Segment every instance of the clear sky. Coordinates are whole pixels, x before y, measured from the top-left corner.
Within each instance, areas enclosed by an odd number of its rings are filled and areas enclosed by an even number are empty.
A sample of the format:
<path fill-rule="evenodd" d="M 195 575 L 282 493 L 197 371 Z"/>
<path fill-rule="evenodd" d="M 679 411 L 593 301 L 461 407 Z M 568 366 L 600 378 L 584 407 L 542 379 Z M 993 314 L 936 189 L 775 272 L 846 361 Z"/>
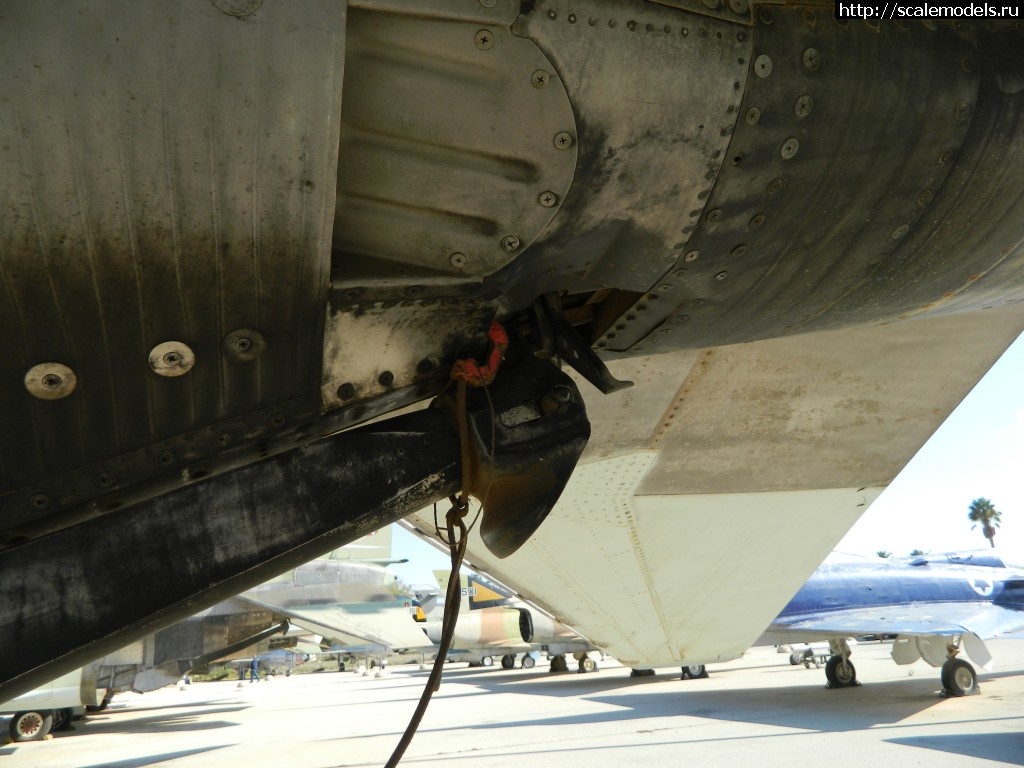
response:
<path fill-rule="evenodd" d="M 838 553 L 871 554 L 884 549 L 902 557 L 914 549 L 939 552 L 989 547 L 979 528 L 972 530 L 966 514 L 973 498 L 987 497 L 1003 517 L 995 537 L 996 546 L 1009 560 L 1024 561 L 1024 335 L 1011 346 L 837 546 Z"/>
<path fill-rule="evenodd" d="M 1009 561 L 1024 562 L 1024 335 L 1014 343 L 837 546 L 835 552 L 871 556 L 881 549 L 903 557 L 915 549 L 931 552 L 959 551 L 989 547 L 979 527 L 972 530 L 966 514 L 973 498 L 987 497 L 1003 515 L 995 540 L 998 549 Z M 395 558 L 409 558 L 409 563 L 391 569 L 408 585 L 435 584 L 432 570 L 450 567 L 447 555 L 420 541 L 416 536 L 396 526 L 393 542 Z"/>

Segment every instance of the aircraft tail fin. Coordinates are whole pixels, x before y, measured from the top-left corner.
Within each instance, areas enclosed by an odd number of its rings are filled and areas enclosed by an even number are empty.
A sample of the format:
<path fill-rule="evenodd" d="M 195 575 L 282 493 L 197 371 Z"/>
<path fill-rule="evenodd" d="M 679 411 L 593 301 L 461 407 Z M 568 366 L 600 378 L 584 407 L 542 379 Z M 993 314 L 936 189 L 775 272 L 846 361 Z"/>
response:
<path fill-rule="evenodd" d="M 485 580 L 474 574 L 460 574 L 461 596 L 460 612 L 464 611 L 506 605 L 514 596 L 510 591 L 501 586 Z M 434 574 L 442 593 L 446 592 L 450 575 L 449 571 L 434 570 Z"/>

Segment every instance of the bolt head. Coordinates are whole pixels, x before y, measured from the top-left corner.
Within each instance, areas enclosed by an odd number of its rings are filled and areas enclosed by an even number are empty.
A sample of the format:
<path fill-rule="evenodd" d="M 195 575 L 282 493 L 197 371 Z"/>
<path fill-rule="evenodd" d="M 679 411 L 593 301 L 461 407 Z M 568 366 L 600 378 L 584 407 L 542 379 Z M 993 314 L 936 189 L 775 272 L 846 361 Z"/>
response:
<path fill-rule="evenodd" d="M 574 142 L 571 133 L 562 130 L 555 135 L 553 140 L 555 148 L 562 150 L 566 150 L 572 147 Z"/>
<path fill-rule="evenodd" d="M 461 252 L 457 252 L 450 255 L 450 262 L 453 267 L 460 269 L 464 268 L 468 261 L 467 256 Z"/>
<path fill-rule="evenodd" d="M 813 100 L 811 96 L 805 93 L 798 98 L 794 106 L 794 112 L 797 117 L 802 119 L 808 116 L 811 112 L 813 108 Z"/>
<path fill-rule="evenodd" d="M 493 35 L 491 31 L 487 29 L 480 29 L 475 36 L 475 41 L 476 47 L 481 50 L 488 50 L 492 48 L 493 44 Z"/>
<path fill-rule="evenodd" d="M 520 245 L 520 241 L 518 237 L 511 235 L 505 237 L 501 242 L 501 246 L 505 251 L 512 252 L 518 249 Z"/>
<path fill-rule="evenodd" d="M 545 87 L 548 83 L 550 79 L 550 75 L 545 70 L 538 70 L 533 73 L 531 80 L 533 86 L 539 89 Z"/>
<path fill-rule="evenodd" d="M 544 191 L 538 197 L 538 202 L 542 207 L 549 208 L 554 207 L 558 201 L 558 197 L 553 191 Z"/>

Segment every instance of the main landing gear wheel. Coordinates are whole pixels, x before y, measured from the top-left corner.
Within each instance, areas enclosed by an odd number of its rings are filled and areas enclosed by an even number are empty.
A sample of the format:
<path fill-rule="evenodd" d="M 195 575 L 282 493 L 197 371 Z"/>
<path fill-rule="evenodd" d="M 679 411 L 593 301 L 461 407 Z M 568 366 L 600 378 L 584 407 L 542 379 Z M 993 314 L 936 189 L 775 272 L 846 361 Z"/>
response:
<path fill-rule="evenodd" d="M 688 665 L 682 667 L 682 674 L 680 679 L 701 679 L 709 677 L 706 666 L 702 664 L 696 665 Z"/>
<path fill-rule="evenodd" d="M 501 657 L 501 667 L 506 670 L 513 669 L 515 665 L 515 656 L 510 654 L 506 654 Z"/>
<path fill-rule="evenodd" d="M 72 725 L 74 717 L 73 709 L 69 707 L 67 708 L 59 708 L 52 711 L 53 720 L 52 721 L 51 732 L 57 732 L 65 730 L 73 730 Z"/>
<path fill-rule="evenodd" d="M 531 669 L 535 667 L 536 661 L 533 656 L 529 654 L 525 654 L 522 659 L 521 665 L 523 669 Z"/>
<path fill-rule="evenodd" d="M 484 667 L 488 667 L 492 666 L 493 662 L 492 657 L 488 656 L 484 656 L 481 660 L 480 665 Z"/>
<path fill-rule="evenodd" d="M 27 711 L 16 713 L 9 725 L 9 733 L 14 742 L 24 742 L 43 739 L 51 731 L 53 720 L 52 713 L 48 710 L 40 710 L 38 711 Z"/>
<path fill-rule="evenodd" d="M 105 710 L 111 702 L 114 695 L 113 689 L 107 689 L 104 696 L 99 705 L 86 705 L 86 712 L 97 712 Z"/>
<path fill-rule="evenodd" d="M 564 654 L 558 654 L 551 658 L 550 668 L 550 672 L 567 672 L 568 668 L 565 656 Z"/>
<path fill-rule="evenodd" d="M 578 673 L 587 673 L 595 671 L 597 667 L 597 663 L 592 659 L 588 657 L 584 657 L 578 660 Z"/>
<path fill-rule="evenodd" d="M 841 656 L 831 656 L 826 664 L 825 671 L 829 688 L 851 687 L 858 685 L 856 678 L 856 671 L 854 665 L 848 659 L 844 660 Z"/>
<path fill-rule="evenodd" d="M 976 694 L 980 692 L 975 671 L 971 664 L 961 658 L 950 658 L 941 667 L 941 679 L 944 690 L 950 696 L 957 697 Z"/>

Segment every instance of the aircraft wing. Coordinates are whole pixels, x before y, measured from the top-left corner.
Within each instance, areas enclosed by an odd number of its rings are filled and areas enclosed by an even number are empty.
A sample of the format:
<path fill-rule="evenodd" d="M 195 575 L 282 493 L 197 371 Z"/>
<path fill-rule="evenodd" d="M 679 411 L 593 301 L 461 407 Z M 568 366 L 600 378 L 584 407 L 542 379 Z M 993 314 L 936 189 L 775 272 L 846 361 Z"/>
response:
<path fill-rule="evenodd" d="M 1024 612 L 988 603 L 939 602 L 934 603 L 862 608 L 807 615 L 787 620 L 778 620 L 771 625 L 769 633 L 780 641 L 797 641 L 821 637 L 847 637 L 863 635 L 896 635 L 913 636 L 932 635 L 949 636 L 972 633 L 983 639 L 1024 631 Z"/>
<path fill-rule="evenodd" d="M 419 648 L 433 645 L 410 615 L 408 607 L 403 602 L 348 604 L 334 604 L 280 607 L 248 597 L 243 598 L 255 604 L 266 607 L 286 616 L 294 623 L 333 642 L 345 645 L 356 645 L 370 643 L 394 649 Z"/>
<path fill-rule="evenodd" d="M 989 313 L 945 317 L 867 329 L 843 330 L 609 363 L 614 376 L 635 381 L 634 388 L 587 401 L 594 435 L 564 493 L 543 525 L 519 551 L 501 560 L 491 554 L 474 531 L 466 558 L 474 568 L 493 576 L 630 666 L 652 666 L 711 662 L 737 657 L 752 645 L 826 556 L 1019 332 L 1024 316 L 1018 307 Z M 433 511 L 427 508 L 407 520 L 419 532 L 433 531 Z"/>

